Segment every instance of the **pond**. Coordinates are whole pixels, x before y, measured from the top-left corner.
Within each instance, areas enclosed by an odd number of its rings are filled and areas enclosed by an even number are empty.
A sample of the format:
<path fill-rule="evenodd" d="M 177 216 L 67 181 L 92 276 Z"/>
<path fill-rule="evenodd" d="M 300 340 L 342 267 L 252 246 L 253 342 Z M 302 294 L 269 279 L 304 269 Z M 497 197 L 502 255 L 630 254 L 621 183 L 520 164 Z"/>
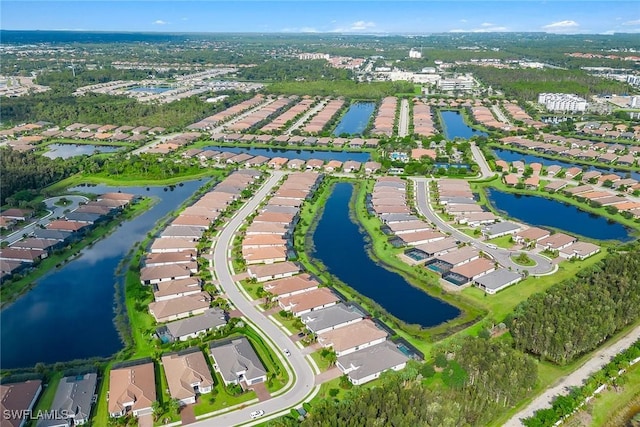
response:
<path fill-rule="evenodd" d="M 586 165 L 575 164 L 565 161 L 550 159 L 530 154 L 525 154 L 505 149 L 492 149 L 493 153 L 497 159 L 500 159 L 510 163 L 514 161 L 523 161 L 527 164 L 537 162 L 547 167 L 553 165 L 557 165 L 564 168 L 577 167 L 582 168 Z M 640 181 L 640 172 L 616 170 L 611 168 L 600 168 L 589 165 L 585 167 L 590 171 L 595 170 L 606 173 L 615 173 L 623 177 L 629 176 L 634 179 Z"/>
<path fill-rule="evenodd" d="M 337 183 L 334 188 L 313 235 L 314 249 L 313 256 L 324 264 L 329 272 L 360 293 L 376 302 L 389 313 L 404 322 L 425 327 L 431 327 L 455 318 L 461 313 L 457 308 L 431 296 L 410 284 L 400 275 L 384 268 L 372 260 L 367 253 L 366 233 L 362 231 L 357 224 L 352 221 L 350 214 L 350 201 L 355 187 L 349 183 Z"/>
<path fill-rule="evenodd" d="M 112 153 L 117 151 L 123 147 L 99 145 L 85 144 L 51 144 L 47 146 L 48 150 L 43 155 L 51 159 L 58 158 L 66 159 L 71 157 L 85 155 L 91 155 L 99 153 Z"/>
<path fill-rule="evenodd" d="M 140 87 L 135 87 L 128 89 L 128 91 L 133 92 L 141 92 L 153 94 L 157 94 L 165 92 L 171 90 L 171 88 L 169 87 L 165 87 L 145 86 L 138 86 Z"/>
<path fill-rule="evenodd" d="M 603 217 L 583 211 L 575 206 L 537 196 L 521 195 L 503 192 L 495 189 L 489 189 L 487 193 L 490 202 L 496 209 L 517 220 L 534 226 L 551 227 L 573 234 L 599 240 L 609 240 L 629 241 L 634 238 L 629 234 L 629 230 L 619 223 L 612 222 Z"/>
<path fill-rule="evenodd" d="M 311 149 L 307 150 L 295 150 L 265 147 L 242 147 L 208 146 L 203 150 L 225 151 L 235 153 L 247 153 L 254 156 L 260 155 L 271 158 L 278 157 L 283 157 L 289 159 L 300 159 L 305 160 L 314 159 L 318 159 L 326 161 L 333 160 L 337 160 L 343 162 L 351 160 L 361 162 L 369 161 L 371 157 L 369 152 L 328 151 L 316 150 Z"/>
<path fill-rule="evenodd" d="M 486 133 L 472 128 L 465 123 L 462 115 L 458 111 L 442 110 L 440 114 L 442 125 L 446 139 L 453 140 L 457 138 L 468 139 L 474 136 L 487 136 Z"/>
<path fill-rule="evenodd" d="M 115 275 L 116 268 L 136 242 L 143 240 L 148 232 L 152 230 L 157 221 L 175 209 L 205 183 L 205 181 L 190 181 L 171 190 L 160 187 L 129 187 L 115 188 L 103 186 L 79 187 L 71 190 L 96 193 L 119 191 L 154 197 L 160 199 L 152 208 L 130 221 L 124 222 L 105 238 L 82 251 L 80 256 L 59 269 L 55 270 L 38 280 L 34 288 L 0 312 L 1 329 L 0 334 L 2 345 L 0 351 L 2 367 L 7 369 L 32 366 L 39 362 L 52 363 L 92 357 L 107 357 L 122 349 L 123 345 L 114 324 L 115 283 L 121 283 L 121 278 Z"/>
<path fill-rule="evenodd" d="M 344 134 L 351 135 L 362 134 L 370 120 L 372 114 L 375 109 L 376 104 L 373 102 L 355 102 L 349 109 L 333 132 L 333 136 L 339 136 Z"/>

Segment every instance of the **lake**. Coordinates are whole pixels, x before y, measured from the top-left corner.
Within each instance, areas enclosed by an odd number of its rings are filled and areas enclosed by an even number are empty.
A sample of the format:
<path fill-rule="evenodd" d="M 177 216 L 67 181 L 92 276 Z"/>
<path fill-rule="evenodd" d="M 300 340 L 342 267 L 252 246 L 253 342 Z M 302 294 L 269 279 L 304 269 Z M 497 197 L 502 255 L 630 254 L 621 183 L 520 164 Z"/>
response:
<path fill-rule="evenodd" d="M 446 139 L 451 140 L 458 138 L 467 139 L 471 138 L 473 136 L 487 136 L 486 133 L 472 128 L 465 123 L 462 115 L 458 111 L 444 110 L 440 110 L 440 116 L 442 121 L 442 125 Z"/>
<path fill-rule="evenodd" d="M 514 151 L 503 149 L 493 149 L 492 151 L 496 158 L 510 163 L 514 161 L 523 161 L 527 164 L 537 162 L 547 167 L 553 165 L 558 165 L 564 168 L 577 167 L 582 168 L 586 165 L 575 164 L 565 161 L 550 159 L 530 154 L 525 154 Z M 589 165 L 590 166 L 586 166 L 589 171 L 595 170 L 607 173 L 615 173 L 623 177 L 629 176 L 634 179 L 640 181 L 640 172 L 616 170 L 611 168 L 600 168 Z"/>
<path fill-rule="evenodd" d="M 337 183 L 328 200 L 313 235 L 314 249 L 313 256 L 324 264 L 329 272 L 363 295 L 373 300 L 392 315 L 409 324 L 417 324 L 424 327 L 431 327 L 455 318 L 461 313 L 457 308 L 429 295 L 408 283 L 402 276 L 386 269 L 374 262 L 367 253 L 366 235 L 350 217 L 350 201 L 355 187 L 351 183 Z"/>
<path fill-rule="evenodd" d="M 152 208 L 130 221 L 124 222 L 109 235 L 83 251 L 80 256 L 61 268 L 51 272 L 39 280 L 34 288 L 0 312 L 1 327 L 0 331 L 2 367 L 7 369 L 32 366 L 39 362 L 52 363 L 92 357 L 108 357 L 120 350 L 123 346 L 114 324 L 115 283 L 122 279 L 115 276 L 115 269 L 135 243 L 143 240 L 159 219 L 172 212 L 207 181 L 191 181 L 175 187 L 173 191 L 160 187 L 127 187 L 116 188 L 103 186 L 79 187 L 71 190 L 96 193 L 119 191 L 154 197 L 160 199 Z"/>
<path fill-rule="evenodd" d="M 355 102 L 349 109 L 333 132 L 333 136 L 339 136 L 343 134 L 353 135 L 362 134 L 370 120 L 372 114 L 375 109 L 376 104 L 373 102 Z"/>
<path fill-rule="evenodd" d="M 266 147 L 242 147 L 208 146 L 203 148 L 204 150 L 225 151 L 235 153 L 247 153 L 254 156 L 260 155 L 271 158 L 278 157 L 283 157 L 289 159 L 300 159 L 305 160 L 314 159 L 318 159 L 326 161 L 333 160 L 337 160 L 343 162 L 351 160 L 357 161 L 362 163 L 370 160 L 370 153 L 366 152 L 330 151 L 315 150 L 311 149 L 307 150 L 295 150 Z"/>
<path fill-rule="evenodd" d="M 47 146 L 48 151 L 43 154 L 45 156 L 52 159 L 57 158 L 61 158 L 65 159 L 76 156 L 87 155 L 92 155 L 98 153 L 112 153 L 117 151 L 123 147 L 85 144 L 51 144 Z"/>
<path fill-rule="evenodd" d="M 535 226 L 550 227 L 559 229 L 569 233 L 599 240 L 610 240 L 629 241 L 634 239 L 622 224 L 608 221 L 606 218 L 583 211 L 574 206 L 537 196 L 521 195 L 503 192 L 495 189 L 488 189 L 488 197 L 490 202 L 496 209 L 517 220 Z"/>
<path fill-rule="evenodd" d="M 171 90 L 171 88 L 169 87 L 165 87 L 145 86 L 141 86 L 139 87 L 135 87 L 128 89 L 128 91 L 133 92 L 141 92 L 153 94 L 157 94 L 165 92 Z"/>

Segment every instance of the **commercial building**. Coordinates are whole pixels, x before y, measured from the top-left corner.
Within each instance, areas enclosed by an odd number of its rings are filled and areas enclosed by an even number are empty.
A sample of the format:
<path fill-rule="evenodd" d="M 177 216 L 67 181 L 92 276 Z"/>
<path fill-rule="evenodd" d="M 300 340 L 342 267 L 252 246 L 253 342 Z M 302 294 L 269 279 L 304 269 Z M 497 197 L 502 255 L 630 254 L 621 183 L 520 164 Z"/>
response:
<path fill-rule="evenodd" d="M 547 110 L 557 112 L 569 112 L 574 113 L 587 111 L 587 101 L 584 99 L 574 94 L 554 93 L 541 93 L 538 97 L 538 103 L 544 105 Z"/>

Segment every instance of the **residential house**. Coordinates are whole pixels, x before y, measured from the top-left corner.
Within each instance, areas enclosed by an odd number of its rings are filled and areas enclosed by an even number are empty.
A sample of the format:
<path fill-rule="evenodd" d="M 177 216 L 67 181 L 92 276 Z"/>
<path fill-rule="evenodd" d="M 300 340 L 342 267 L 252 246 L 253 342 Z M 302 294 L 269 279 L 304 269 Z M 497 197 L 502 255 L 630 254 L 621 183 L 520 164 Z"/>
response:
<path fill-rule="evenodd" d="M 284 310 L 289 311 L 295 316 L 300 316 L 307 313 L 334 305 L 341 300 L 328 288 L 319 288 L 312 290 L 285 297 L 280 296 L 278 299 L 279 306 Z"/>
<path fill-rule="evenodd" d="M 362 312 L 356 307 L 352 305 L 346 305 L 342 302 L 337 304 L 323 309 L 313 311 L 301 316 L 301 321 L 310 332 L 318 335 L 329 331 L 347 326 L 361 321 L 365 318 L 366 314 Z"/>
<path fill-rule="evenodd" d="M 27 424 L 29 411 L 33 410 L 36 402 L 42 390 L 42 380 L 29 380 L 24 382 L 10 383 L 6 383 L 0 384 L 0 407 L 2 419 L 2 427 L 23 427 Z"/>
<path fill-rule="evenodd" d="M 151 314 L 157 322 L 166 322 L 183 318 L 190 316 L 204 313 L 210 307 L 211 298 L 209 294 L 205 292 L 200 292 L 195 294 L 149 303 L 149 310 Z"/>
<path fill-rule="evenodd" d="M 148 285 L 155 284 L 166 281 L 170 281 L 189 278 L 192 272 L 190 263 L 185 264 L 173 264 L 154 266 L 149 266 L 143 267 L 140 271 L 140 280 L 143 285 Z"/>
<path fill-rule="evenodd" d="M 202 351 L 198 348 L 191 348 L 180 352 L 167 354 L 162 357 L 162 363 L 168 385 L 171 398 L 176 399 L 183 405 L 195 404 L 197 396 L 210 393 L 213 389 L 214 383 L 212 376 Z"/>
<path fill-rule="evenodd" d="M 126 362 L 123 364 L 112 367 L 109 375 L 108 408 L 109 415 L 112 417 L 121 417 L 131 412 L 134 417 L 142 415 L 151 415 L 153 412 L 152 404 L 156 399 L 156 386 L 154 368 L 154 363 L 151 361 Z"/>
<path fill-rule="evenodd" d="M 487 239 L 491 239 L 507 235 L 513 235 L 522 228 L 519 225 L 511 222 L 506 221 L 504 222 L 500 222 L 488 225 L 482 228 L 482 232 L 483 236 Z"/>
<path fill-rule="evenodd" d="M 198 337 L 198 336 L 223 327 L 227 324 L 227 316 L 223 310 L 217 307 L 213 307 L 204 311 L 203 314 L 182 319 L 167 323 L 159 327 L 156 334 L 164 341 L 172 342 L 177 341 L 184 341 Z"/>
<path fill-rule="evenodd" d="M 267 379 L 267 371 L 249 341 L 246 337 L 242 337 L 219 343 L 211 343 L 210 348 L 211 354 L 214 360 L 214 370 L 220 373 L 225 385 L 234 384 L 238 384 L 246 388 L 252 385 L 265 382 Z"/>
<path fill-rule="evenodd" d="M 265 265 L 253 265 L 248 267 L 247 271 L 249 276 L 255 279 L 259 283 L 277 279 L 287 278 L 299 273 L 300 269 L 298 265 L 292 262 L 281 262 Z"/>
<path fill-rule="evenodd" d="M 154 301 L 161 301 L 196 294 L 202 291 L 201 283 L 198 277 L 189 277 L 188 278 L 184 278 L 166 281 L 158 282 L 153 285 L 154 297 Z"/>
<path fill-rule="evenodd" d="M 336 364 L 342 373 L 348 376 L 349 380 L 355 385 L 361 385 L 366 383 L 379 377 L 382 372 L 389 370 L 399 371 L 405 367 L 409 358 L 400 351 L 395 344 L 389 341 L 385 341 L 379 344 L 339 357 Z"/>
<path fill-rule="evenodd" d="M 365 320 L 351 324 L 347 326 L 322 333 L 317 336 L 317 342 L 323 347 L 332 349 L 338 357 L 343 356 L 368 347 L 381 343 L 387 339 L 387 332 L 381 329 L 370 319 Z"/>
<path fill-rule="evenodd" d="M 442 276 L 443 278 L 448 281 L 457 285 L 462 285 L 470 282 L 482 276 L 495 270 L 496 268 L 494 262 L 485 258 L 479 258 L 469 262 L 455 266 Z"/>
<path fill-rule="evenodd" d="M 558 254 L 563 258 L 568 258 L 566 259 L 576 258 L 582 260 L 594 255 L 600 251 L 600 246 L 587 242 L 576 241 L 576 242 L 560 249 Z"/>
<path fill-rule="evenodd" d="M 89 373 L 82 375 L 78 375 L 63 377 L 58 384 L 54 398 L 50 409 L 63 416 L 69 424 L 63 424 L 77 426 L 87 424 L 89 421 L 92 405 L 96 396 L 97 377 L 97 373 Z"/>
<path fill-rule="evenodd" d="M 537 246 L 542 249 L 546 249 L 554 251 L 563 249 L 568 246 L 576 242 L 578 238 L 559 232 L 538 241 Z"/>
<path fill-rule="evenodd" d="M 474 283 L 481 289 L 482 289 L 488 294 L 494 294 L 507 287 L 517 283 L 522 280 L 522 276 L 518 273 L 502 268 L 500 268 L 474 279 Z"/>
<path fill-rule="evenodd" d="M 319 283 L 317 280 L 307 273 L 297 275 L 274 280 L 273 281 L 265 282 L 263 289 L 270 294 L 276 299 L 285 298 L 311 291 L 318 289 Z"/>
<path fill-rule="evenodd" d="M 527 245 L 533 244 L 534 246 L 539 241 L 545 238 L 550 236 L 551 233 L 547 230 L 536 227 L 530 227 L 526 229 L 518 232 L 513 237 L 514 241 L 520 244 Z"/>

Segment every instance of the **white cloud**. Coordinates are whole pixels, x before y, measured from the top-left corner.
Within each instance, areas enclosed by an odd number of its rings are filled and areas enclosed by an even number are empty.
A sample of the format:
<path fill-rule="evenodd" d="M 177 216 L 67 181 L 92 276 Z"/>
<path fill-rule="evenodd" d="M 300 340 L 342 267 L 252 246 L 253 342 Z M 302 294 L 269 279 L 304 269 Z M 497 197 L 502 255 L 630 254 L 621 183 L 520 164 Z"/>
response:
<path fill-rule="evenodd" d="M 562 20 L 564 21 L 559 21 L 546 25 L 541 28 L 548 30 L 552 32 L 561 32 L 570 31 L 575 28 L 580 26 L 577 22 L 572 20 Z"/>
<path fill-rule="evenodd" d="M 167 25 L 168 23 L 168 22 L 161 20 L 157 20 L 152 23 L 155 25 Z"/>
<path fill-rule="evenodd" d="M 375 23 L 370 21 L 366 22 L 366 21 L 361 20 L 355 22 L 351 24 L 350 29 L 354 31 L 363 30 L 364 30 L 375 27 Z"/>
<path fill-rule="evenodd" d="M 188 21 L 188 18 L 187 17 L 183 17 L 182 19 L 181 17 L 181 21 Z"/>
<path fill-rule="evenodd" d="M 467 21 L 467 19 L 460 19 L 459 22 L 464 23 L 468 22 Z"/>
<path fill-rule="evenodd" d="M 493 27 L 494 25 L 494 24 L 486 22 L 484 23 L 483 24 L 482 22 L 481 27 Z"/>
<path fill-rule="evenodd" d="M 622 23 L 622 25 L 629 26 L 631 26 L 640 25 L 640 19 L 636 19 L 638 20 L 625 21 L 627 22 Z"/>
<path fill-rule="evenodd" d="M 311 27 L 304 27 L 300 28 L 299 32 L 308 33 L 316 33 L 319 31 L 315 28 Z"/>

